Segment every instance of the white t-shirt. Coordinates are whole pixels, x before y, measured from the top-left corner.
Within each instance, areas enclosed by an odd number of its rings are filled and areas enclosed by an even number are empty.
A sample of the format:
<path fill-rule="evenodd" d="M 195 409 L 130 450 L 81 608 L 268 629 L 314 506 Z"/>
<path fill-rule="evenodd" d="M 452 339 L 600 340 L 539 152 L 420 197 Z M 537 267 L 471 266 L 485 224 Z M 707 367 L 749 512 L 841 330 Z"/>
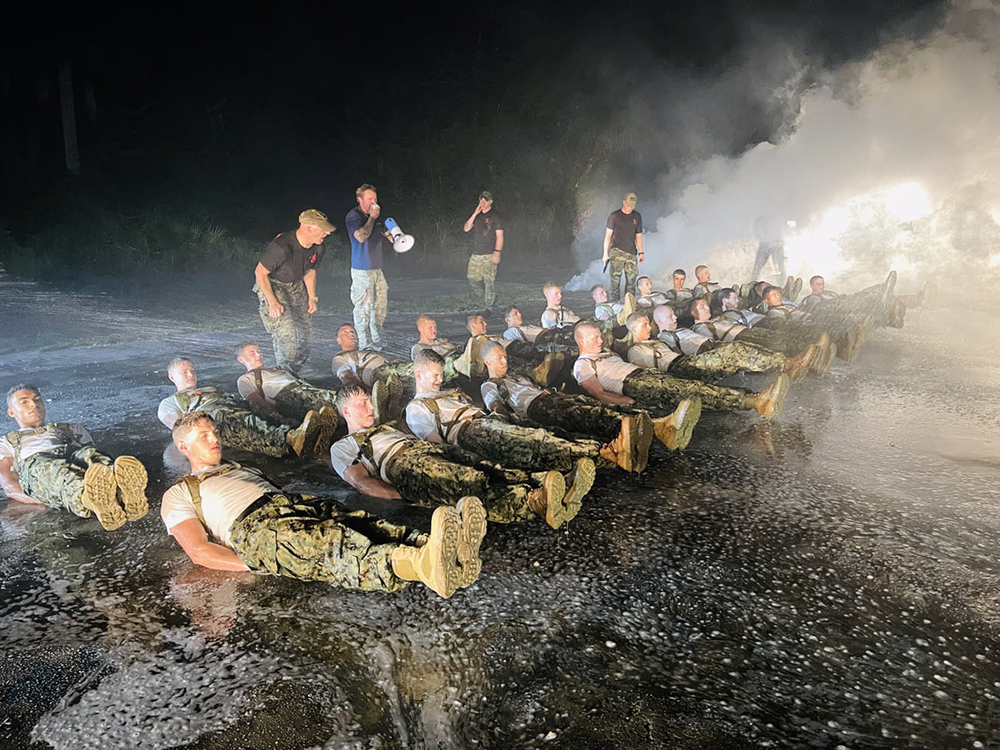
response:
<path fill-rule="evenodd" d="M 212 535 L 223 545 L 231 547 L 230 528 L 234 522 L 250 505 L 264 494 L 281 491 L 258 473 L 243 467 L 230 468 L 232 464 L 223 464 L 204 471 L 196 475 L 200 480 L 199 489 L 205 523 Z M 172 534 L 172 529 L 180 523 L 190 519 L 199 519 L 186 485 L 182 482 L 174 485 L 164 493 L 160 513 L 168 532 Z"/>
<path fill-rule="evenodd" d="M 697 296 L 703 296 L 712 292 L 721 287 L 718 282 L 710 281 L 708 282 L 701 282 L 695 285 L 692 292 Z"/>
<path fill-rule="evenodd" d="M 742 310 L 729 310 L 722 313 L 719 317 L 739 324 L 750 328 L 764 318 L 763 314 L 749 310 L 744 309 Z"/>
<path fill-rule="evenodd" d="M 672 361 L 682 355 L 674 351 L 662 341 L 654 339 L 632 345 L 627 352 L 629 362 L 645 369 L 657 369 L 666 371 Z"/>
<path fill-rule="evenodd" d="M 372 449 L 372 460 L 365 457 L 360 448 L 359 434 L 351 434 L 335 442 L 331 447 L 331 463 L 337 474 L 346 481 L 345 473 L 348 468 L 356 463 L 360 463 L 371 477 L 378 477 L 387 482 L 390 481 L 384 472 L 389 459 L 405 448 L 418 442 L 418 438 L 386 426 L 381 426 L 368 434 L 368 439 Z"/>
<path fill-rule="evenodd" d="M 282 367 L 261 368 L 261 378 L 264 401 L 273 405 L 277 394 L 290 384 L 297 382 L 297 378 Z M 249 399 L 251 395 L 258 393 L 254 371 L 248 371 L 238 379 L 237 384 L 240 395 L 245 399 Z"/>
<path fill-rule="evenodd" d="M 541 318 L 541 324 L 543 328 L 560 328 L 572 325 L 580 320 L 579 316 L 563 306 L 557 307 L 547 307 L 543 312 Z"/>
<path fill-rule="evenodd" d="M 664 293 L 654 291 L 648 295 L 644 295 L 636 299 L 636 304 L 637 308 L 648 309 L 667 304 L 668 300 Z"/>
<path fill-rule="evenodd" d="M 744 326 L 727 319 L 721 317 L 710 321 L 696 323 L 692 328 L 696 333 L 710 337 L 715 340 L 727 343 L 733 343 L 740 334 L 748 329 Z"/>
<path fill-rule="evenodd" d="M 499 385 L 491 379 L 484 382 L 481 386 L 481 392 L 485 405 L 492 411 L 497 406 L 504 406 L 521 418 L 527 418 L 527 410 L 531 403 L 537 398 L 549 392 L 526 378 L 519 376 L 515 378 L 507 377 L 500 379 L 507 393 L 506 399 L 501 395 Z"/>
<path fill-rule="evenodd" d="M 507 328 L 504 333 L 503 338 L 510 341 L 518 340 L 530 343 L 534 343 L 538 335 L 544 328 L 532 325 L 522 325 Z"/>
<path fill-rule="evenodd" d="M 608 320 L 617 316 L 622 311 L 623 307 L 623 303 L 613 303 L 607 302 L 605 303 L 598 303 L 595 307 L 594 318 L 597 320 Z"/>
<path fill-rule="evenodd" d="M 658 338 L 663 341 L 671 348 L 675 348 L 675 341 L 681 352 L 689 356 L 694 356 L 698 354 L 705 343 L 713 340 L 711 337 L 690 329 L 684 328 L 679 328 L 673 331 L 662 331 L 658 334 Z"/>
<path fill-rule="evenodd" d="M 47 452 L 70 443 L 74 443 L 80 446 L 90 446 L 94 444 L 90 434 L 82 424 L 74 423 L 63 424 L 65 431 L 56 431 L 53 427 L 53 423 L 49 423 L 39 432 L 32 428 L 19 429 L 15 431 L 22 434 L 18 450 L 21 461 L 38 453 Z M 0 460 L 14 457 L 14 448 L 7 436 L 10 433 L 3 433 L 0 439 Z"/>
<path fill-rule="evenodd" d="M 176 392 L 161 401 L 158 408 L 157 416 L 162 423 L 168 425 L 168 418 L 173 417 L 174 421 L 183 414 L 201 409 L 210 404 L 226 401 L 226 394 L 218 389 L 211 387 L 205 387 L 196 389 L 187 389 Z M 178 394 L 184 394 L 190 397 L 190 402 L 187 409 L 182 408 L 178 398 Z"/>
<path fill-rule="evenodd" d="M 435 434 L 444 442 L 456 443 L 462 422 L 485 416 L 484 412 L 474 405 L 466 394 L 459 391 L 442 391 L 438 395 L 417 397 L 408 404 L 405 410 L 407 424 L 412 433 L 421 439 L 428 439 L 430 435 Z M 439 413 L 437 420 L 427 403 L 432 400 L 436 403 Z M 440 419 L 441 427 L 437 426 Z M 457 417 L 460 421 L 456 422 Z"/>
<path fill-rule="evenodd" d="M 680 302 L 688 302 L 693 300 L 694 294 L 691 290 L 684 288 L 680 289 L 671 289 L 664 293 L 664 298 L 669 302 L 679 303 Z"/>
<path fill-rule="evenodd" d="M 624 381 L 626 377 L 640 368 L 633 364 L 625 362 L 618 356 L 607 352 L 602 353 L 581 355 L 574 364 L 573 374 L 577 382 L 581 384 L 596 375 L 602 390 L 621 395 Z"/>
<path fill-rule="evenodd" d="M 820 306 L 825 302 L 834 299 L 838 296 L 835 292 L 824 290 L 823 294 L 816 294 L 814 293 L 809 295 L 799 302 L 799 308 L 805 312 L 810 312 Z"/>
<path fill-rule="evenodd" d="M 332 358 L 332 369 L 334 374 L 343 381 L 342 373 L 349 371 L 354 373 L 366 386 L 371 387 L 375 380 L 375 371 L 388 362 L 378 353 L 367 350 L 357 350 L 353 351 L 341 351 Z"/>
<path fill-rule="evenodd" d="M 446 339 L 439 338 L 430 343 L 422 343 L 418 341 L 411 349 L 411 360 L 415 361 L 416 356 L 421 350 L 430 349 L 436 352 L 443 357 L 446 357 L 457 349 L 456 345 Z"/>

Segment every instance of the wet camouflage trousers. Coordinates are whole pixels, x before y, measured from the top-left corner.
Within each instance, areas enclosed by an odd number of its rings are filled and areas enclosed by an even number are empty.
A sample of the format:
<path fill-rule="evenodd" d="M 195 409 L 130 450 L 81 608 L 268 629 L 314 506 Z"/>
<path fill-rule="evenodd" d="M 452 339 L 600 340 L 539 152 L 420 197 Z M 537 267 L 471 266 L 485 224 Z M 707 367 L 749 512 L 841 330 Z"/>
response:
<path fill-rule="evenodd" d="M 495 279 L 498 267 L 492 260 L 492 254 L 479 255 L 474 253 L 469 260 L 467 270 L 467 277 L 473 302 L 481 302 L 488 309 L 493 307 L 495 300 Z"/>
<path fill-rule="evenodd" d="M 682 378 L 712 382 L 743 370 L 754 372 L 765 372 L 781 369 L 786 359 L 785 355 L 749 343 L 736 342 L 729 344 L 724 344 L 705 352 L 692 356 L 682 356 L 670 362 L 667 372 Z"/>
<path fill-rule="evenodd" d="M 419 531 L 391 523 L 362 511 L 348 512 L 336 501 L 326 498 L 306 500 L 296 495 L 273 494 L 268 502 L 234 523 L 231 529 L 231 543 L 236 554 L 254 573 L 326 582 L 353 589 L 395 591 L 406 584 L 392 572 L 390 555 L 401 544 L 414 546 L 421 535 Z"/>
<path fill-rule="evenodd" d="M 280 318 L 272 319 L 268 313 L 268 303 L 262 291 L 258 291 L 259 305 L 259 314 L 266 330 L 271 335 L 278 367 L 284 368 L 297 375 L 309 357 L 313 340 L 312 319 L 308 312 L 308 294 L 304 282 L 285 283 L 271 279 L 272 292 L 279 303 L 285 308 Z"/>
<path fill-rule="evenodd" d="M 639 406 L 649 411 L 654 416 L 666 416 L 674 411 L 681 400 L 688 398 L 700 398 L 705 409 L 714 410 L 738 410 L 746 408 L 746 397 L 743 392 L 728 388 L 716 386 L 698 381 L 682 379 L 657 370 L 639 370 L 626 378 L 623 385 L 623 394 L 634 399 Z"/>
<path fill-rule="evenodd" d="M 758 326 L 741 332 L 736 341 L 748 343 L 790 356 L 794 356 L 802 352 L 819 338 L 820 332 L 807 327 L 803 328 L 796 324 L 789 324 L 780 328 L 770 329 Z"/>
<path fill-rule="evenodd" d="M 434 507 L 445 504 L 455 505 L 463 496 L 474 495 L 483 502 L 489 521 L 505 523 L 525 521 L 537 516 L 528 506 L 527 497 L 532 487 L 531 477 L 523 471 L 507 470 L 483 460 L 478 456 L 455 446 L 421 442 L 401 451 L 386 467 L 386 476 L 403 498 L 412 503 Z"/>
<path fill-rule="evenodd" d="M 19 476 L 21 486 L 25 493 L 49 507 L 64 508 L 81 517 L 90 517 L 93 512 L 83 506 L 84 475 L 88 467 L 93 464 L 113 465 L 113 459 L 92 446 L 71 450 L 61 450 L 37 453 L 17 462 L 15 468 Z"/>
<path fill-rule="evenodd" d="M 557 392 L 541 396 L 533 400 L 528 406 L 527 415 L 530 420 L 550 428 L 593 437 L 605 444 L 617 437 L 620 432 L 622 416 L 640 411 L 631 407 L 619 407 L 598 402 L 585 396 L 571 395 Z"/>
<path fill-rule="evenodd" d="M 300 423 L 308 412 L 312 410 L 319 411 L 322 407 L 327 406 L 336 409 L 336 392 L 330 390 L 317 388 L 305 383 L 291 383 L 280 391 L 275 397 L 275 409 L 284 417 L 290 418 L 296 424 Z"/>
<path fill-rule="evenodd" d="M 609 251 L 609 259 L 610 285 L 608 290 L 610 302 L 622 301 L 625 292 L 636 295 L 636 285 L 638 274 L 638 267 L 637 254 L 629 253 L 613 246 Z M 621 278 L 624 273 L 625 279 L 625 285 L 624 292 L 620 290 Z"/>
<path fill-rule="evenodd" d="M 512 424 L 493 415 L 472 420 L 461 431 L 458 438 L 459 446 L 491 461 L 507 467 L 529 471 L 542 471 L 555 470 L 566 473 L 573 469 L 577 460 L 585 457 L 600 462 L 599 451 L 602 445 L 598 441 L 586 439 L 570 440 L 558 437 L 541 428 L 533 428 Z"/>
<path fill-rule="evenodd" d="M 377 348 L 383 345 L 382 329 L 387 316 L 387 294 L 388 288 L 382 269 L 364 270 L 351 268 L 352 281 L 350 295 L 354 308 L 353 312 L 354 326 L 357 332 L 359 349 L 367 349 L 373 346 Z"/>
<path fill-rule="evenodd" d="M 828 301 L 812 312 L 810 318 L 811 322 L 827 331 L 835 341 L 846 335 L 847 331 L 854 327 L 868 316 L 872 316 L 875 325 L 886 326 L 891 319 L 892 298 L 883 302 L 885 288 L 884 284 L 879 283 L 853 294 L 839 296 Z"/>
<path fill-rule="evenodd" d="M 213 401 L 199 406 L 217 423 L 220 443 L 225 446 L 276 457 L 284 456 L 290 451 L 286 438 L 289 428 L 283 425 L 274 425 L 244 409 L 226 402 Z"/>

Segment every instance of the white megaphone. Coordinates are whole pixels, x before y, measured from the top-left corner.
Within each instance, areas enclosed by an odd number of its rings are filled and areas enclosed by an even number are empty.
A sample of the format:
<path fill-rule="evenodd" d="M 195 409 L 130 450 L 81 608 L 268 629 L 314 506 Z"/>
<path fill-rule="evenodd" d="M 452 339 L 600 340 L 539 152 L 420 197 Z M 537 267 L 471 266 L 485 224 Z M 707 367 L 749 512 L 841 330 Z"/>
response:
<path fill-rule="evenodd" d="M 387 218 L 384 223 L 393 240 L 393 249 L 398 253 L 403 253 L 408 251 L 413 247 L 415 240 L 413 236 L 408 234 L 404 234 L 396 222 L 393 218 Z"/>

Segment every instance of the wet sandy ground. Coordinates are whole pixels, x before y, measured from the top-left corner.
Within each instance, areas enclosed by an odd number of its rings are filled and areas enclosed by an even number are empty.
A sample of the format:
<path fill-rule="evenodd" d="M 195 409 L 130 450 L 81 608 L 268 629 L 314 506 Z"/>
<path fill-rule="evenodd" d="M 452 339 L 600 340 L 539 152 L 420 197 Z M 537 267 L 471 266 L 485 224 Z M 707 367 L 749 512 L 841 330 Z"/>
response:
<path fill-rule="evenodd" d="M 170 392 L 165 363 L 180 352 L 195 359 L 202 383 L 233 388 L 239 370 L 230 345 L 264 333 L 248 300 L 246 330 L 213 334 L 171 332 L 169 315 L 55 294 L 38 314 L 22 304 L 17 326 L 102 326 L 148 330 L 146 342 L 0 355 L 0 389 L 26 379 L 42 387 L 51 420 L 86 422 L 101 448 L 138 455 L 151 469 L 153 510 L 145 519 L 113 534 L 69 514 L 0 502 L 0 747 L 109 748 L 372 748 L 652 747 L 983 748 L 1000 746 L 1000 668 L 996 650 L 1000 611 L 1000 437 L 1000 333 L 987 316 L 965 316 L 960 332 L 936 323 L 960 315 L 944 302 L 933 312 L 911 312 L 905 330 L 877 330 L 854 363 L 837 362 L 825 377 L 797 382 L 774 424 L 746 414 L 707 415 L 683 455 L 655 448 L 649 471 L 637 478 L 603 473 L 577 519 L 558 532 L 536 524 L 491 527 L 483 548 L 483 577 L 447 601 L 416 585 L 396 595 L 354 593 L 315 584 L 194 569 L 163 529 L 155 506 L 173 473 L 162 464 L 168 433 L 155 419 L 156 403 Z M 364 500 L 321 462 L 264 460 L 256 462 L 292 489 L 326 493 L 408 522 L 427 523 L 428 511 Z M 321 318 L 312 379 L 324 384 L 338 318 Z M 393 321 L 399 352 L 408 348 L 413 330 L 410 321 Z M 440 316 L 441 335 L 460 339 L 460 315 Z M 398 292 L 440 294 L 442 285 L 427 282 Z M 13 325 L 6 296 L 0 296 L 4 330 Z"/>

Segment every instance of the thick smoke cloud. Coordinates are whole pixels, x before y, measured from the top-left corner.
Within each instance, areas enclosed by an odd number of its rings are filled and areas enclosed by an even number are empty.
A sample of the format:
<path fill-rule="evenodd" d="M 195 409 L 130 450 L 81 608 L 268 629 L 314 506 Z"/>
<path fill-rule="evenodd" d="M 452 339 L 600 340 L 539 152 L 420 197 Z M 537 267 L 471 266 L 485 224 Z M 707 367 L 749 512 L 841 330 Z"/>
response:
<path fill-rule="evenodd" d="M 773 42 L 745 55 L 744 64 L 710 81 L 662 84 L 673 100 L 672 133 L 660 128 L 659 135 L 685 147 L 688 157 L 658 171 L 652 194 L 640 194 L 647 262 L 640 270 L 653 277 L 658 288 L 668 287 L 670 270 L 680 265 L 692 278 L 694 264 L 709 263 L 715 279 L 729 284 L 749 280 L 756 244 L 753 227 L 758 216 L 772 216 L 783 223 L 788 272 L 798 275 L 824 274 L 831 286 L 849 291 L 880 279 L 894 267 L 907 287 L 917 285 L 928 275 L 953 274 L 1000 277 L 1000 135 L 1000 9 L 985 1 L 963 0 L 952 5 L 936 28 L 918 39 L 894 40 L 865 57 L 825 71 L 799 49 Z M 594 216 L 579 234 L 573 250 L 583 272 L 572 280 L 569 288 L 584 288 L 602 279 L 599 258 L 606 214 L 620 206 L 627 184 L 600 191 L 581 191 L 581 206 Z M 726 155 L 725 128 L 745 130 L 746 116 L 772 118 L 770 139 L 734 156 Z"/>

